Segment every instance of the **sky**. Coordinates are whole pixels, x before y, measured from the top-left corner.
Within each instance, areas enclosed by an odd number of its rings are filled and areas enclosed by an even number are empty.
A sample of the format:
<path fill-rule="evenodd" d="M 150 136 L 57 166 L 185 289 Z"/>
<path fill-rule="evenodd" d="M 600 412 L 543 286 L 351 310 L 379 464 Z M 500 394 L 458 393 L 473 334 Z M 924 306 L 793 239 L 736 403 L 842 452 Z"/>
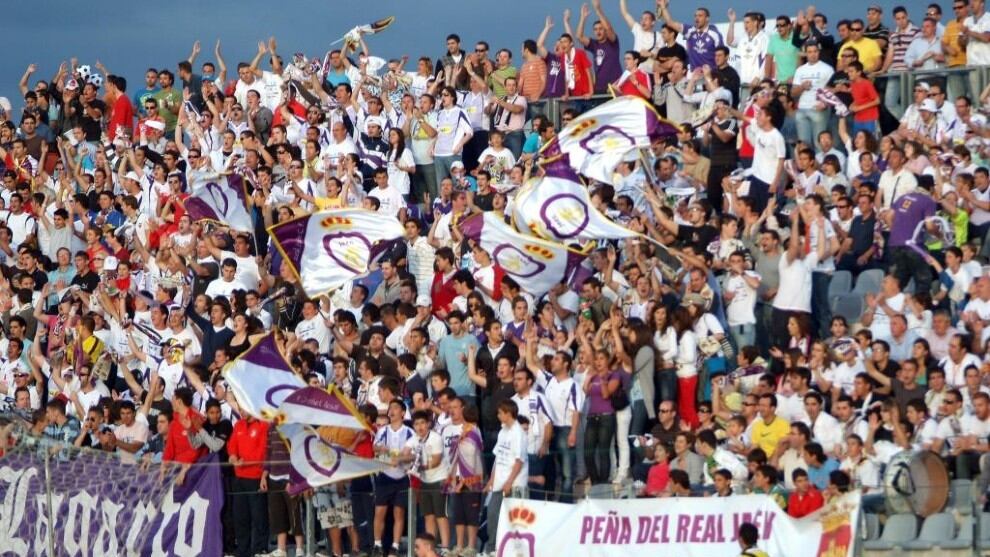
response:
<path fill-rule="evenodd" d="M 408 54 L 412 60 L 426 54 L 434 59 L 444 51 L 444 39 L 449 32 L 457 32 L 471 49 L 477 39 L 487 40 L 494 50 L 503 47 L 512 49 L 517 63 L 522 40 L 537 37 L 547 14 L 554 16 L 554 34 L 562 33 L 561 15 L 564 8 L 572 8 L 572 24 L 576 24 L 580 3 L 576 0 L 500 0 L 496 2 L 433 0 L 381 0 L 377 2 L 346 0 L 228 0 L 217 2 L 181 0 L 139 2 L 132 0 L 98 0 L 80 3 L 63 0 L 35 0 L 31 2 L 5 2 L 4 32 L 0 38 L 0 95 L 10 98 L 16 108 L 20 106 L 17 83 L 29 63 L 39 65 L 33 81 L 53 77 L 61 61 L 77 56 L 79 63 L 93 65 L 98 59 L 113 73 L 127 77 L 129 91 L 141 86 L 144 70 L 150 66 L 175 70 L 177 62 L 188 57 L 192 43 L 199 38 L 204 49 L 198 61 L 213 60 L 213 48 L 218 38 L 222 43 L 222 53 L 229 67 L 228 78 L 234 76 L 237 61 L 250 61 L 256 51 L 258 41 L 274 35 L 283 58 L 300 51 L 309 56 L 326 54 L 332 42 L 354 26 L 394 14 L 396 22 L 384 32 L 368 39 L 372 54 L 388 58 Z M 826 11 L 832 22 L 842 17 L 864 16 L 865 5 L 851 0 L 833 0 Z M 631 36 L 620 15 L 618 0 L 602 0 L 605 11 L 617 29 L 621 46 L 631 45 Z M 727 8 L 732 5 L 741 17 L 749 4 L 740 1 L 710 0 L 705 3 L 716 22 L 725 21 Z M 785 0 L 769 0 L 759 3 L 769 18 L 796 11 L 796 3 Z M 673 17 L 689 22 L 696 2 L 674 2 Z M 653 1 L 629 0 L 629 10 L 635 15 L 654 6 Z M 920 12 L 927 3 L 906 4 L 910 12 Z"/>

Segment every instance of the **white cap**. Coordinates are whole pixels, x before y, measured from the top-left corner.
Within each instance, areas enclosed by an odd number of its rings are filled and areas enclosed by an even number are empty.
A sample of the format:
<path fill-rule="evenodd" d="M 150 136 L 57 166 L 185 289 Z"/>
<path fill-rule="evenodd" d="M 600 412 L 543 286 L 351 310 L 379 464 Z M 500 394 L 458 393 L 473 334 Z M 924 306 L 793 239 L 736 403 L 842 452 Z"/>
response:
<path fill-rule="evenodd" d="M 372 116 L 367 118 L 366 118 L 365 122 L 366 126 L 376 125 L 383 129 L 384 129 L 384 122 L 380 117 Z"/>
<path fill-rule="evenodd" d="M 140 178 L 138 175 L 135 171 L 130 171 L 125 175 L 125 179 L 128 179 L 140 182 Z"/>
<path fill-rule="evenodd" d="M 929 98 L 925 98 L 920 104 L 919 109 L 921 111 L 926 111 L 934 113 L 938 112 L 938 108 L 934 100 Z"/>
<path fill-rule="evenodd" d="M 114 256 L 111 255 L 106 257 L 103 263 L 103 271 L 116 271 L 118 267 L 119 263 L 118 259 Z"/>
<path fill-rule="evenodd" d="M 432 307 L 432 301 L 430 296 L 425 294 L 419 294 L 416 299 L 416 307 Z"/>

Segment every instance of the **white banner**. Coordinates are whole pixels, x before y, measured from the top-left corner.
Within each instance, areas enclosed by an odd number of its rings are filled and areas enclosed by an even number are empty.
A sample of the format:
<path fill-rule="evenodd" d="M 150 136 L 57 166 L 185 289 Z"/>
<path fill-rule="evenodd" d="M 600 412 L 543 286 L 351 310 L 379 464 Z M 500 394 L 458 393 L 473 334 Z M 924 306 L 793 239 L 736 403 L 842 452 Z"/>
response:
<path fill-rule="evenodd" d="M 742 495 L 723 498 L 704 497 L 619 500 L 584 499 L 575 505 L 508 498 L 500 508 L 497 548 L 497 556 L 554 557 L 665 555 L 681 557 L 735 556 L 741 552 L 736 535 L 740 525 L 749 522 L 757 526 L 760 536 L 758 547 L 775 556 L 800 557 L 852 557 L 860 502 L 859 493 L 853 493 L 831 503 L 810 517 L 794 520 L 767 495 Z"/>
<path fill-rule="evenodd" d="M 586 187 L 569 179 L 550 175 L 529 181 L 516 195 L 513 210 L 514 225 L 522 234 L 531 234 L 550 241 L 563 242 L 638 237 L 637 233 L 610 220 L 593 206 Z"/>

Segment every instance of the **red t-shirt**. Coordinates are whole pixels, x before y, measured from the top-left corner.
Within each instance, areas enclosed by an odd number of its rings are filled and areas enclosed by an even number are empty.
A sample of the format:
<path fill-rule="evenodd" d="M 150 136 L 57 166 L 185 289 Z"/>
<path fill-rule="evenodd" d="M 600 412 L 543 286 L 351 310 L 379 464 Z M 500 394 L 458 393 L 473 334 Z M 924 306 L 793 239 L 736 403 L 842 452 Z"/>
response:
<path fill-rule="evenodd" d="M 872 82 L 865 78 L 861 78 L 851 82 L 851 92 L 853 99 L 853 104 L 863 104 L 880 98 Z M 868 109 L 858 111 L 854 113 L 854 121 L 859 122 L 869 122 L 879 120 L 879 107 L 878 105 Z"/>
<path fill-rule="evenodd" d="M 744 121 L 741 124 L 740 133 L 743 139 L 739 153 L 739 156 L 743 158 L 752 158 L 754 155 L 754 146 L 749 141 L 746 132 L 749 125 L 751 125 Z M 744 114 L 745 116 L 755 118 L 760 109 L 757 105 L 752 104 L 745 109 Z"/>
<path fill-rule="evenodd" d="M 234 466 L 234 475 L 239 478 L 248 479 L 261 479 L 264 469 L 264 462 L 267 456 L 269 428 L 269 423 L 255 419 L 241 419 L 234 426 L 227 447 L 228 454 L 232 457 L 236 456 L 246 463 Z"/>
<path fill-rule="evenodd" d="M 438 311 L 442 310 L 447 312 L 452 311 L 450 307 L 454 299 L 457 295 L 453 285 L 453 272 L 450 279 L 445 281 L 443 272 L 436 272 L 432 283 L 431 292 L 432 307 L 434 315 L 438 315 Z"/>
<path fill-rule="evenodd" d="M 624 81 L 620 87 L 620 91 L 623 95 L 634 96 L 638 96 L 642 98 L 646 98 L 638 88 L 637 89 L 636 83 L 649 90 L 649 81 L 647 76 L 642 70 L 636 70 L 629 78 Z"/>
<path fill-rule="evenodd" d="M 188 438 L 189 432 L 182 426 L 181 421 L 177 415 L 171 421 L 162 460 L 190 464 L 194 463 L 208 452 L 207 447 L 201 446 L 198 450 L 192 447 Z M 203 416 L 189 407 L 187 414 L 191 420 L 193 433 L 200 428 L 203 422 Z"/>
<path fill-rule="evenodd" d="M 796 518 L 800 518 L 809 514 L 820 508 L 824 505 L 824 500 L 822 495 L 813 485 L 806 494 L 802 495 L 795 491 L 790 495 L 787 507 L 787 511 L 790 516 Z"/>
<path fill-rule="evenodd" d="M 123 126 L 128 129 L 128 133 L 133 137 L 134 115 L 133 107 L 130 100 L 126 95 L 120 94 L 114 103 L 108 127 L 108 135 L 111 141 L 115 138 L 119 127 Z"/>
<path fill-rule="evenodd" d="M 568 91 L 570 96 L 581 96 L 589 94 L 593 92 L 593 84 L 590 79 L 591 62 L 584 51 L 574 48 L 574 57 L 572 62 L 574 67 L 574 87 Z M 565 64 L 568 62 L 565 57 Z"/>

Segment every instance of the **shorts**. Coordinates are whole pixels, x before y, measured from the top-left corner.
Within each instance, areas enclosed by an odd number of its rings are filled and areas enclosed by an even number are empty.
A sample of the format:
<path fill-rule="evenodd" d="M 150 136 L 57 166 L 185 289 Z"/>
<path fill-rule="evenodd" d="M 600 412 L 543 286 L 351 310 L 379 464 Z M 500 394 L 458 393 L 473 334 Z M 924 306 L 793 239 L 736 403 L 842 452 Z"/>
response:
<path fill-rule="evenodd" d="M 375 486 L 374 490 L 375 502 L 375 507 L 386 506 L 395 506 L 405 509 L 407 504 L 409 485 L 409 480 L 407 476 L 400 479 L 394 479 L 384 474 L 381 474 L 375 477 Z"/>
<path fill-rule="evenodd" d="M 330 489 L 325 491 L 317 491 L 314 500 L 319 520 L 323 529 L 342 529 L 354 526 L 352 506 L 350 499 L 346 496 L 339 495 L 335 486 Z"/>
<path fill-rule="evenodd" d="M 480 525 L 480 518 L 482 495 L 480 492 L 462 492 L 450 494 L 451 510 L 451 521 L 454 526 L 463 526 L 476 527 Z"/>
<path fill-rule="evenodd" d="M 447 514 L 446 509 L 446 495 L 442 492 L 443 482 L 437 482 L 433 483 L 422 483 L 418 493 L 418 502 L 422 516 L 431 515 L 441 518 L 446 518 Z"/>
<path fill-rule="evenodd" d="M 290 496 L 286 490 L 288 481 L 268 480 L 268 506 L 269 526 L 271 533 L 287 533 L 293 536 L 303 536 L 301 521 L 300 497 Z"/>

